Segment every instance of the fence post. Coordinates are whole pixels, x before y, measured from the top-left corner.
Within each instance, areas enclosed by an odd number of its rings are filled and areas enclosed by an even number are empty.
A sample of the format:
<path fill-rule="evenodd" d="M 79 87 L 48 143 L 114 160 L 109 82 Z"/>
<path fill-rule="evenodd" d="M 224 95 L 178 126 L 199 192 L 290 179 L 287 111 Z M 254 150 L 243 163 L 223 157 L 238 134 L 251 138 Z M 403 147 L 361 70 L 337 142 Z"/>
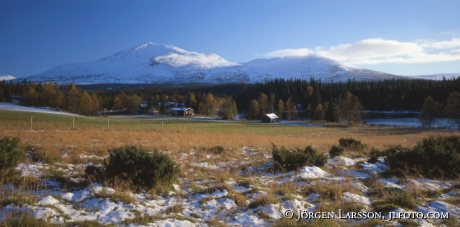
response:
<path fill-rule="evenodd" d="M 106 118 L 108 119 L 107 124 L 107 128 L 109 131 L 110 127 L 110 118 Z"/>
<path fill-rule="evenodd" d="M 33 127 L 33 115 L 31 115 L 30 124 L 30 128 L 32 131 Z"/>
<path fill-rule="evenodd" d="M 161 123 L 161 128 L 163 131 L 164 126 L 163 121 Z"/>
<path fill-rule="evenodd" d="M 73 115 L 73 120 L 72 124 L 73 122 L 72 126 L 73 130 L 75 127 L 74 128 L 75 122 L 75 117 Z"/>

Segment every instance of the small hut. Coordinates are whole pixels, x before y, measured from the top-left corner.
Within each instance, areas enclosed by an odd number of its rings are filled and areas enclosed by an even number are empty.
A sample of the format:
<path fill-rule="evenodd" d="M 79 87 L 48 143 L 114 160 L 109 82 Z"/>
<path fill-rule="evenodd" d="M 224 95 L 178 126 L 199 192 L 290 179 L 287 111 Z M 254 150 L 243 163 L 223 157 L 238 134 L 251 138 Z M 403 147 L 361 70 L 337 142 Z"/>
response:
<path fill-rule="evenodd" d="M 171 111 L 172 116 L 190 116 L 194 115 L 194 113 L 193 109 L 189 108 L 181 107 L 183 108 L 172 108 Z"/>
<path fill-rule="evenodd" d="M 276 114 L 272 113 L 268 113 L 270 114 L 264 114 L 266 115 L 262 116 L 261 121 L 263 123 L 272 123 L 277 122 L 279 118 Z"/>

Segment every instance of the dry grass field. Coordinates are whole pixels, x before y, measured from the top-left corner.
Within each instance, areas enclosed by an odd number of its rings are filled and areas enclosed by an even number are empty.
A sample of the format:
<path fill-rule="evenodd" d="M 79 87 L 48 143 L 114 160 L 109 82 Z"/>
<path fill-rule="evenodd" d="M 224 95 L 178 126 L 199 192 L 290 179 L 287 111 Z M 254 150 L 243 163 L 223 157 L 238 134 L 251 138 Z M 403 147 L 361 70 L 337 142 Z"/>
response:
<path fill-rule="evenodd" d="M 63 150 L 70 150 L 74 153 L 82 153 L 103 152 L 111 148 L 126 145 L 136 145 L 151 149 L 155 148 L 163 151 L 178 152 L 220 145 L 228 149 L 237 149 L 243 146 L 256 147 L 260 149 L 271 149 L 271 145 L 284 146 L 291 148 L 311 146 L 325 153 L 341 138 L 354 138 L 371 147 L 382 149 L 399 145 L 407 147 L 414 146 L 418 141 L 431 136 L 443 136 L 460 135 L 460 132 L 422 129 L 380 126 L 363 126 L 330 125 L 322 126 L 294 125 L 264 124 L 250 122 L 202 121 L 193 121 L 188 118 L 183 119 L 165 118 L 99 118 L 63 116 L 2 111 L 0 119 L 0 136 L 20 137 L 23 145 L 32 146 L 47 152 L 59 154 Z M 30 119 L 33 115 L 33 123 L 31 128 Z"/>

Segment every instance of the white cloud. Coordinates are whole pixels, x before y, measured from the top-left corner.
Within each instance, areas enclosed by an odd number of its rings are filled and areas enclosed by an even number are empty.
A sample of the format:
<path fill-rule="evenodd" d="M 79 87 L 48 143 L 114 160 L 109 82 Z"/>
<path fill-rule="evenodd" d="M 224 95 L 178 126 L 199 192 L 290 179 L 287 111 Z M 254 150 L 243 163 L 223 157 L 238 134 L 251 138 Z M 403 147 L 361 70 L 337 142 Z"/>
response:
<path fill-rule="evenodd" d="M 419 41 L 421 46 L 425 48 L 442 49 L 448 49 L 453 48 L 460 47 L 460 38 L 453 38 L 452 40 L 444 41 Z"/>
<path fill-rule="evenodd" d="M 442 41 L 430 41 L 424 40 L 413 42 L 402 42 L 394 40 L 387 40 L 379 38 L 362 40 L 351 44 L 342 44 L 326 48 L 321 48 L 317 47 L 313 49 L 306 48 L 296 49 L 287 49 L 274 51 L 265 55 L 268 57 L 275 57 L 304 56 L 313 54 L 333 59 L 342 62 L 361 65 L 389 63 L 416 63 L 445 62 L 456 61 L 460 60 L 460 38 L 454 38 L 450 40 Z"/>

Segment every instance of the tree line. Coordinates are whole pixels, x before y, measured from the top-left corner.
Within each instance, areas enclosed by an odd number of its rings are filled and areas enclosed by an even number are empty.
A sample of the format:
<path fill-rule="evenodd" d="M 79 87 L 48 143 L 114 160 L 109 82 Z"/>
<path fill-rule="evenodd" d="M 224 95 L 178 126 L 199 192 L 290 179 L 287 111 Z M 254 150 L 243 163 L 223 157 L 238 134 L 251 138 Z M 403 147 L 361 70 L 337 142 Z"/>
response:
<path fill-rule="evenodd" d="M 277 79 L 254 84 L 230 84 L 176 87 L 157 87 L 140 89 L 108 90 L 102 90 L 89 93 L 74 85 L 65 85 L 61 86 L 51 83 L 35 83 L 26 81 L 10 82 L 0 81 L 0 101 L 12 101 L 12 95 L 21 95 L 23 104 L 37 106 L 47 106 L 85 115 L 93 115 L 104 110 L 113 110 L 133 114 L 141 112 L 140 104 L 144 102 L 148 104 L 148 109 L 154 109 L 163 114 L 167 114 L 170 108 L 167 104 L 173 102 L 194 109 L 196 114 L 214 116 L 218 116 L 224 119 L 232 119 L 236 113 L 242 113 L 250 119 L 259 119 L 264 113 L 277 113 L 281 118 L 289 120 L 298 119 L 324 120 L 335 122 L 340 120 L 350 123 L 360 121 L 363 117 L 363 110 L 388 111 L 408 110 L 417 111 L 423 110 L 427 97 L 436 100 L 437 112 L 432 116 L 454 116 L 454 98 L 447 99 L 455 92 L 460 92 L 460 77 L 440 80 L 412 79 L 396 79 L 377 81 L 359 81 L 349 80 L 345 82 L 324 82 L 312 78 L 308 80 L 293 80 Z"/>

